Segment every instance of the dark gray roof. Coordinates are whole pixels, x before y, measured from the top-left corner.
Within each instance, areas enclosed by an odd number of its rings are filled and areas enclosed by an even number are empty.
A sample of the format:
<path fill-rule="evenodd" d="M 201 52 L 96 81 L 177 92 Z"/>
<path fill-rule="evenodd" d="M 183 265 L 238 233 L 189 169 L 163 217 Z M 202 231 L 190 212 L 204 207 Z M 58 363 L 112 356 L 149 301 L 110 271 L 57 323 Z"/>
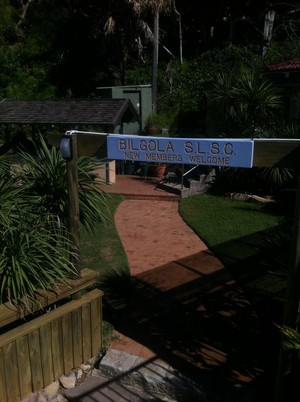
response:
<path fill-rule="evenodd" d="M 46 100 L 17 100 L 5 99 L 0 102 L 0 124 L 5 124 L 9 123 L 20 124 L 83 124 L 115 127 L 122 122 L 139 121 L 138 115 L 134 107 L 129 99 L 68 99 Z"/>

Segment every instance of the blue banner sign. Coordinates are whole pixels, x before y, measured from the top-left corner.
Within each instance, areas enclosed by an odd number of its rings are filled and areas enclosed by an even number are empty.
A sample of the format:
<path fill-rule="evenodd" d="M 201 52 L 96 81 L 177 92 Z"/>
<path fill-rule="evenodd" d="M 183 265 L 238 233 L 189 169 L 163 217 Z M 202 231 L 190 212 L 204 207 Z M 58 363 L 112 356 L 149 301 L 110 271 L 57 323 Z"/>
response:
<path fill-rule="evenodd" d="M 253 161 L 253 140 L 247 139 L 208 139 L 156 137 L 110 134 L 107 138 L 107 155 L 108 159 L 128 160 L 142 162 L 186 164 L 229 167 L 243 167 L 248 168 L 252 167 Z"/>

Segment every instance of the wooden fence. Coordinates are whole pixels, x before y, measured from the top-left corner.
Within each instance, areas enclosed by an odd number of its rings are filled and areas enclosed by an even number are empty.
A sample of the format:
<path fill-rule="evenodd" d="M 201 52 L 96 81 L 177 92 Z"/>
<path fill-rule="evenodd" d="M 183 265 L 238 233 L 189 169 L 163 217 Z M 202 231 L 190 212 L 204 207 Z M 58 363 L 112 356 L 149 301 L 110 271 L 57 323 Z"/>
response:
<path fill-rule="evenodd" d="M 103 294 L 100 290 L 96 289 L 84 294 L 81 298 L 71 301 L 11 330 L 0 335 L 0 402 L 18 402 L 27 397 L 33 392 L 37 392 L 88 359 L 98 353 L 102 346 L 102 298 Z"/>

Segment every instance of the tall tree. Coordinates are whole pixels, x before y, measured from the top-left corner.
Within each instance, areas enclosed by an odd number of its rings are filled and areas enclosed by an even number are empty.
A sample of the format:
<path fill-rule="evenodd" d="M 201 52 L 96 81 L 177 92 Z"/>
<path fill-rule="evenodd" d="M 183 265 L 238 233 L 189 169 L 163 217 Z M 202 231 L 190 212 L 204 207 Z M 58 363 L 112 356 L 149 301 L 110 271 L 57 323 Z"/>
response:
<path fill-rule="evenodd" d="M 271 9 L 268 9 L 265 15 L 264 30 L 263 36 L 264 34 L 264 40 L 262 52 L 262 56 L 263 58 L 265 57 L 272 38 L 273 27 L 275 18 L 275 10 Z"/>
<path fill-rule="evenodd" d="M 153 43 L 152 66 L 152 108 L 155 113 L 157 106 L 157 73 L 158 69 L 159 47 L 159 42 L 160 38 L 159 33 L 159 17 L 162 12 L 169 12 L 173 4 L 172 0 L 130 0 L 128 1 L 138 3 L 142 11 L 150 11 L 153 16 Z"/>
<path fill-rule="evenodd" d="M 131 7 L 132 14 L 129 16 L 136 24 L 146 37 L 151 39 L 153 45 L 152 60 L 152 106 L 154 112 L 157 106 L 157 77 L 158 65 L 160 32 L 159 31 L 159 17 L 162 12 L 170 12 L 173 4 L 174 7 L 174 0 L 126 0 L 127 4 Z M 124 29 L 124 23 L 123 18 L 121 28 L 117 24 L 114 16 L 110 15 L 105 23 L 106 33 L 115 33 L 117 29 Z M 148 16 L 152 17 L 153 23 L 152 30 L 147 21 Z M 140 43 L 140 37 L 138 34 L 135 39 L 135 43 Z M 116 14 L 116 9 L 112 6 L 111 10 Z"/>

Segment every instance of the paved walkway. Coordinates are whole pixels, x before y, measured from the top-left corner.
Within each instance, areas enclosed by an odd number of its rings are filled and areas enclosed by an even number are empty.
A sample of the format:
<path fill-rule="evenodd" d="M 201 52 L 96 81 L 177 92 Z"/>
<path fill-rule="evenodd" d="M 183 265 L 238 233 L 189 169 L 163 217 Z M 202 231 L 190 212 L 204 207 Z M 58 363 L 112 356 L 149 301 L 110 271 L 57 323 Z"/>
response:
<path fill-rule="evenodd" d="M 156 178 L 146 177 L 136 175 L 132 176 L 122 175 L 118 175 L 116 182 L 112 185 L 108 185 L 102 186 L 104 190 L 109 193 L 120 194 L 131 199 L 142 199 L 161 200 L 166 200 L 175 201 L 180 199 L 180 197 L 174 193 L 168 192 L 158 187 L 158 184 L 161 179 Z"/>
<path fill-rule="evenodd" d="M 161 359 L 183 371 L 196 381 L 203 377 L 203 383 L 210 388 L 218 387 L 220 391 L 223 387 L 235 390 L 249 390 L 259 379 L 263 371 L 262 355 L 264 346 L 256 324 L 257 317 L 241 290 L 219 260 L 209 251 L 204 243 L 185 223 L 179 215 L 177 201 L 178 197 L 159 189 L 160 197 L 158 202 L 156 183 L 139 178 L 118 175 L 116 184 L 109 190 L 127 196 L 117 209 L 115 219 L 118 231 L 128 258 L 137 294 L 134 306 L 114 323 L 117 330 L 117 340 L 112 343 L 111 348 L 149 359 Z"/>
<path fill-rule="evenodd" d="M 121 352 L 143 358 L 147 367 L 161 367 L 163 362 L 202 386 L 203 391 L 213 397 L 207 401 L 246 402 L 259 402 L 270 400 L 270 395 L 266 396 L 256 392 L 257 386 L 264 372 L 265 344 L 257 324 L 257 317 L 243 293 L 229 273 L 195 233 L 182 220 L 178 211 L 178 197 L 157 189 L 155 181 L 133 176 L 117 176 L 117 183 L 105 190 L 125 195 L 115 214 L 116 225 L 130 264 L 132 276 L 132 297 L 128 307 L 115 317 L 113 322 L 116 332 L 109 351 L 117 353 Z M 96 394 L 87 394 L 85 401 L 134 401 L 134 397 L 128 399 L 124 396 L 105 398 L 101 387 Z"/>
<path fill-rule="evenodd" d="M 180 259 L 207 250 L 206 246 L 192 230 L 187 226 L 178 213 L 178 203 L 176 202 L 125 199 L 118 208 L 115 217 L 116 226 L 126 252 L 131 270 L 132 275 L 137 275 Z"/>

